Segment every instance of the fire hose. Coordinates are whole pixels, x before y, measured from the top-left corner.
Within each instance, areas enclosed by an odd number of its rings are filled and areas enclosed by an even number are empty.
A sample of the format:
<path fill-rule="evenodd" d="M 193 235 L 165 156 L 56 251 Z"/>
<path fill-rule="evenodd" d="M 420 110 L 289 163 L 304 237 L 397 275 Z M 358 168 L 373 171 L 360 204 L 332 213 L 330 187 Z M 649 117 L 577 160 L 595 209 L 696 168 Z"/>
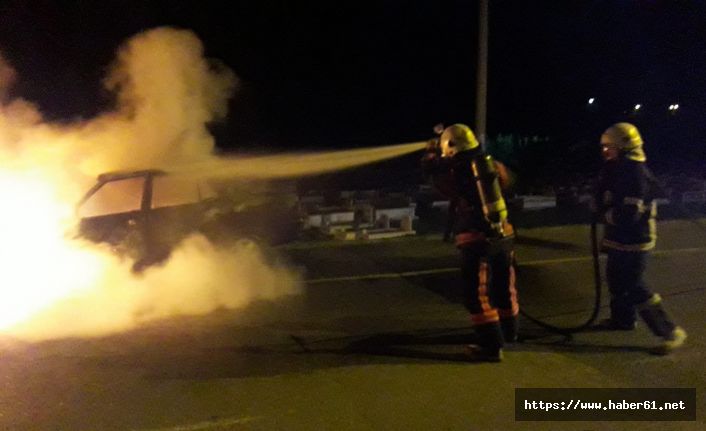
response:
<path fill-rule="evenodd" d="M 587 320 L 578 325 L 565 327 L 553 325 L 539 319 L 529 314 L 521 309 L 520 314 L 528 320 L 541 327 L 555 333 L 567 336 L 580 332 L 590 327 L 595 321 L 599 313 L 601 305 L 601 296 L 602 286 L 599 256 L 599 250 L 597 234 L 597 223 L 595 219 L 590 223 L 590 238 L 592 257 L 595 295 L 593 309 L 591 314 Z"/>

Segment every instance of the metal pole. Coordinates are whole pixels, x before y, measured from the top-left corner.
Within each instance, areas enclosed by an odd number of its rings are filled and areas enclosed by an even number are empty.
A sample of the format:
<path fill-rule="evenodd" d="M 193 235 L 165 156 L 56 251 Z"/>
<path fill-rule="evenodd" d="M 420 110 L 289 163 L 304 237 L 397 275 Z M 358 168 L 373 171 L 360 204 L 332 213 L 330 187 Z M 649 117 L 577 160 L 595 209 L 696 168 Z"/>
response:
<path fill-rule="evenodd" d="M 486 142 L 486 128 L 487 74 L 488 52 L 488 24 L 489 0 L 479 0 L 479 15 L 478 24 L 479 28 L 478 41 L 477 72 L 476 107 L 476 114 L 475 129 L 477 137 L 484 149 Z"/>

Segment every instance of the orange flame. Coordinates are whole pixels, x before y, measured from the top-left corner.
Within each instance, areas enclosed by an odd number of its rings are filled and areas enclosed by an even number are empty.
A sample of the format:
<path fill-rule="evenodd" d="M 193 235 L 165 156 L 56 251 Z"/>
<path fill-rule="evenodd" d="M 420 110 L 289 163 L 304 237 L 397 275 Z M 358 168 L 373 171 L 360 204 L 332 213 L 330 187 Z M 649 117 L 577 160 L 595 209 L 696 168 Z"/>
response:
<path fill-rule="evenodd" d="M 0 213 L 0 261 L 2 265 L 3 293 L 0 302 L 0 329 L 8 328 L 23 321 L 60 298 L 64 298 L 91 286 L 100 271 L 99 257 L 81 248 L 65 237 L 65 232 L 71 219 L 72 209 L 58 199 L 57 191 L 53 189 L 50 182 L 31 174 L 0 170 L 0 187 L 3 197 L 3 209 Z"/>

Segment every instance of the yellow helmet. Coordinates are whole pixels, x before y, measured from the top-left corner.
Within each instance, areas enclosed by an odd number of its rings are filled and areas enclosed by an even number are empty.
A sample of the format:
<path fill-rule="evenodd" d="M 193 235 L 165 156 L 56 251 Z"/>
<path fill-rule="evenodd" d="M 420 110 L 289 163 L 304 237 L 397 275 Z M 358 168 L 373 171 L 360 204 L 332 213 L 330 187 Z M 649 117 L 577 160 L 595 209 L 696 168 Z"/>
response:
<path fill-rule="evenodd" d="M 440 146 L 442 154 L 442 157 L 452 157 L 459 152 L 471 150 L 477 148 L 479 145 L 478 141 L 469 127 L 463 124 L 453 124 L 445 129 L 442 133 L 440 139 Z"/>
<path fill-rule="evenodd" d="M 646 160 L 645 154 L 642 148 L 643 144 L 642 138 L 638 130 L 633 124 L 622 122 L 613 125 L 606 130 L 601 137 L 601 145 L 606 147 L 613 148 L 624 154 L 629 159 L 642 162 Z"/>

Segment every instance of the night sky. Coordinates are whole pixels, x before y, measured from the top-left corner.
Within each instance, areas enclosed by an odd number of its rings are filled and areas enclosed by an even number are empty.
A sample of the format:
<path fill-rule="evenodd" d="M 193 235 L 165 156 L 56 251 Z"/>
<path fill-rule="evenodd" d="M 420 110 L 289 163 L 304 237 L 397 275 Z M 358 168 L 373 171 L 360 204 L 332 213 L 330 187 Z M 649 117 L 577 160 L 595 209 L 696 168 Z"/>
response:
<path fill-rule="evenodd" d="M 12 94 L 36 102 L 47 118 L 58 121 L 90 117 L 111 107 L 111 99 L 100 83 L 120 43 L 140 31 L 164 25 L 191 29 L 203 40 L 207 56 L 220 59 L 242 79 L 240 89 L 232 101 L 228 122 L 213 127 L 218 146 L 225 149 L 258 146 L 289 149 L 381 145 L 429 138 L 434 123 L 466 122 L 473 126 L 474 108 L 477 24 L 477 2 L 468 0 L 303 2 L 266 0 L 221 2 L 108 0 L 99 2 L 42 0 L 34 1 L 9 0 L 0 3 L 0 50 L 18 72 L 20 79 Z M 706 1 L 641 0 L 553 1 L 491 0 L 488 132 L 491 138 L 499 133 L 548 136 L 564 144 L 583 139 L 598 140 L 601 131 L 613 122 L 625 119 L 636 123 L 657 151 L 705 161 L 706 123 Z M 676 102 L 681 106 L 677 115 L 669 115 L 667 107 Z M 631 112 L 637 102 L 643 106 L 638 113 Z M 597 98 L 593 106 L 586 104 L 590 97 Z"/>

